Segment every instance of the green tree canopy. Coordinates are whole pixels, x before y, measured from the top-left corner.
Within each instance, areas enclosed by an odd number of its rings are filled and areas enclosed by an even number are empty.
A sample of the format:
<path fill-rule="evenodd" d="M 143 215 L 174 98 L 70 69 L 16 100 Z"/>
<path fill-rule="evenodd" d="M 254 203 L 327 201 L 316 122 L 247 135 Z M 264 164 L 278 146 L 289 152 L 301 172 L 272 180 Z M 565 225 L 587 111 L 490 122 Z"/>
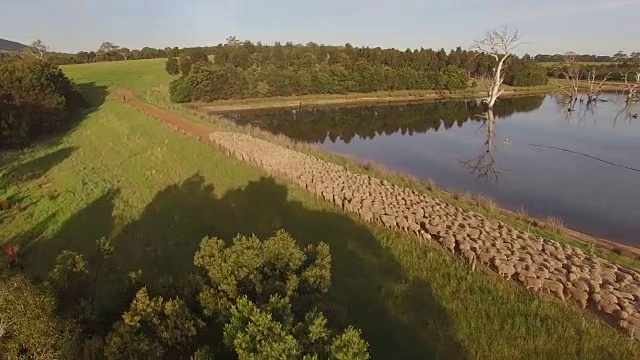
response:
<path fill-rule="evenodd" d="M 194 258 L 194 263 L 205 271 L 206 278 L 205 285 L 198 298 L 205 313 L 210 316 L 217 316 L 223 319 L 228 318 L 232 307 L 240 297 L 245 296 L 251 301 L 259 305 L 268 303 L 272 295 L 290 298 L 296 308 L 304 309 L 298 313 L 303 314 L 312 304 L 316 304 L 329 289 L 331 261 L 328 245 L 321 243 L 316 246 L 310 245 L 302 251 L 296 244 L 294 239 L 287 233 L 281 230 L 263 242 L 254 236 L 237 236 L 230 247 L 218 238 L 206 238 L 201 242 L 200 247 Z"/>
<path fill-rule="evenodd" d="M 180 68 L 178 60 L 174 57 L 169 57 L 171 58 L 168 58 L 165 65 L 165 69 L 167 73 L 173 76 L 181 74 L 180 73 Z"/>
<path fill-rule="evenodd" d="M 505 77 L 505 84 L 509 85 L 522 87 L 531 86 L 546 85 L 548 82 L 547 70 L 541 66 L 535 63 L 516 59 L 507 67 Z"/>
<path fill-rule="evenodd" d="M 27 279 L 20 275 L 14 275 L 0 268 L 0 355 L 7 359 L 62 359 L 71 358 L 76 350 L 75 345 L 77 336 L 74 325 L 71 321 L 57 317 L 56 299 L 47 290 L 34 285 Z"/>
<path fill-rule="evenodd" d="M 17 57 L 0 64 L 0 148 L 22 146 L 26 144 L 33 138 L 47 134 L 59 129 L 68 119 L 72 109 L 82 104 L 82 100 L 76 88 L 57 66 L 49 62 L 32 57 L 21 58 Z"/>
<path fill-rule="evenodd" d="M 186 352 L 192 339 L 205 324 L 188 309 L 182 300 L 178 299 L 165 300 L 161 297 L 150 298 L 146 288 L 142 288 L 137 294 L 128 311 L 122 315 L 122 320 L 115 325 L 114 329 L 107 337 L 105 349 L 105 356 L 109 359 L 156 359 L 175 358 L 179 355 Z"/>
<path fill-rule="evenodd" d="M 350 327 L 335 337 L 327 326 L 327 320 L 318 310 L 313 310 L 307 313 L 302 321 L 296 322 L 288 299 L 273 294 L 265 305 L 261 307 L 248 300 L 246 296 L 241 297 L 231 309 L 230 321 L 224 327 L 224 341 L 227 346 L 235 351 L 240 360 L 249 359 L 291 359 L 296 358 L 315 359 L 364 360 L 369 359 L 368 344 L 361 338 L 360 331 Z"/>

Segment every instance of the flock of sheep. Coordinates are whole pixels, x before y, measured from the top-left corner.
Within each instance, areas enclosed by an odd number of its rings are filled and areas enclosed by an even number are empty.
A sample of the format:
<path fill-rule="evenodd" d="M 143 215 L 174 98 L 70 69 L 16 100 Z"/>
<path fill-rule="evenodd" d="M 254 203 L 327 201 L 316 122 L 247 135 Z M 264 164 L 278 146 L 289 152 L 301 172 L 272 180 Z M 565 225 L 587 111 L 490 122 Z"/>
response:
<path fill-rule="evenodd" d="M 356 213 L 365 220 L 378 223 L 391 229 L 404 231 L 415 236 L 423 244 L 438 243 L 454 255 L 466 260 L 474 270 L 479 262 L 506 279 L 518 281 L 528 289 L 546 292 L 564 302 L 570 300 L 582 308 L 590 308 L 614 320 L 634 338 L 640 341 L 640 273 L 632 269 L 617 265 L 576 248 L 542 238 L 472 212 L 463 210 L 422 193 L 362 174 L 353 173 L 338 165 L 326 162 L 297 151 L 246 135 L 232 132 L 216 132 L 209 135 L 209 140 L 232 156 L 257 165 L 272 175 L 283 176 L 301 187 L 338 205 L 346 211 Z"/>

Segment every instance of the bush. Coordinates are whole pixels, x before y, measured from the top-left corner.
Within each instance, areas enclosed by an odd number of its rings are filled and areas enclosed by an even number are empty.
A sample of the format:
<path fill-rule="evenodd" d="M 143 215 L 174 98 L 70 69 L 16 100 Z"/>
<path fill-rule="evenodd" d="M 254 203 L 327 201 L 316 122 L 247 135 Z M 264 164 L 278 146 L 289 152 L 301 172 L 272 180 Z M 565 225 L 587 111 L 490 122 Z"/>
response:
<path fill-rule="evenodd" d="M 168 58 L 165 64 L 165 69 L 168 74 L 173 76 L 181 74 L 180 73 L 180 67 L 178 61 L 175 57 L 171 57 L 169 58 Z"/>
<path fill-rule="evenodd" d="M 108 359 L 150 359 L 179 358 L 179 354 L 184 353 L 189 346 L 192 339 L 204 325 L 186 306 L 182 300 L 178 299 L 165 300 L 161 297 L 150 298 L 146 288 L 142 288 L 137 294 L 128 311 L 122 316 L 122 320 L 115 326 L 114 330 L 107 338 L 105 349 L 105 354 Z"/>
<path fill-rule="evenodd" d="M 0 277 L 0 318 L 2 329 L 0 336 L 0 355 L 7 359 L 61 359 L 72 358 L 75 351 L 76 334 L 72 323 L 56 317 L 56 302 L 54 297 L 47 291 L 30 283 L 25 277 L 1 272 Z"/>
<path fill-rule="evenodd" d="M 445 68 L 443 72 L 444 78 L 444 87 L 448 90 L 456 90 L 463 89 L 467 88 L 469 79 L 468 72 L 461 68 L 451 65 L 450 65 Z"/>
<path fill-rule="evenodd" d="M 170 97 L 170 101 L 177 103 L 186 103 L 191 101 L 191 89 L 189 85 L 183 77 L 178 79 L 174 80 L 170 83 L 169 89 Z"/>
<path fill-rule="evenodd" d="M 33 58 L 16 58 L 11 61 L 0 63 L 0 109 L 0 147 L 16 147 L 25 145 L 34 138 L 51 133 L 59 129 L 64 125 L 73 109 L 84 104 L 76 88 L 58 67 L 48 62 Z"/>
<path fill-rule="evenodd" d="M 261 307 L 243 297 L 231 308 L 231 318 L 224 328 L 224 342 L 227 347 L 234 350 L 240 360 L 249 359 L 274 359 L 278 358 L 289 359 L 296 358 L 313 359 L 369 360 L 368 343 L 362 339 L 360 331 L 351 327 L 347 328 L 343 333 L 336 336 L 327 326 L 328 321 L 323 314 L 315 310 L 308 312 L 301 321 L 296 321 L 288 299 L 275 295 L 269 298 L 268 303 Z"/>
<path fill-rule="evenodd" d="M 291 299 L 296 309 L 301 309 L 298 315 L 317 305 L 330 286 L 330 275 L 331 259 L 327 245 L 323 243 L 316 246 L 309 246 L 304 251 L 299 248 L 292 237 L 284 231 L 280 231 L 264 242 L 255 237 L 238 236 L 228 248 L 222 240 L 214 238 L 206 238 L 201 242 L 199 251 L 195 254 L 194 261 L 195 265 L 204 269 L 207 278 L 199 299 L 205 314 L 218 317 L 224 320 L 228 318 L 232 307 L 241 296 L 248 296 L 249 300 L 259 305 L 267 304 L 273 294 Z"/>
<path fill-rule="evenodd" d="M 534 63 L 516 60 L 506 69 L 505 84 L 513 86 L 522 87 L 546 85 L 548 82 L 547 70 L 541 66 Z"/>

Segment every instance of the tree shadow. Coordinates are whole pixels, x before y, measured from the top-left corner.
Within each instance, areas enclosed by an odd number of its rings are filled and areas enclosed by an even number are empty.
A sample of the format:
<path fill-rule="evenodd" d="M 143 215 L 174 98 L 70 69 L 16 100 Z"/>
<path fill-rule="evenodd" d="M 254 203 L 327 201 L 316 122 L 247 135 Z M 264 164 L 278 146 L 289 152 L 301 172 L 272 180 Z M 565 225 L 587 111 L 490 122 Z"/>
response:
<path fill-rule="evenodd" d="M 20 236 L 23 239 L 16 239 L 18 243 L 26 244 L 25 251 L 27 267 L 26 271 L 31 277 L 42 280 L 53 269 L 55 258 L 64 250 L 74 251 L 87 257 L 94 252 L 97 239 L 110 236 L 114 226 L 113 208 L 115 200 L 119 193 L 119 189 L 110 189 L 93 201 L 86 207 L 65 222 L 55 235 L 47 239 L 40 239 L 30 244 L 26 243 L 28 239 L 34 239 L 37 232 L 41 234 L 48 228 L 47 219 L 33 227 L 31 230 Z"/>
<path fill-rule="evenodd" d="M 125 265 L 125 272 L 142 269 L 144 282 L 151 288 L 155 286 L 160 289 L 164 278 L 180 284 L 195 270 L 192 258 L 203 236 L 215 236 L 230 242 L 237 234 L 256 235 L 261 238 L 271 236 L 279 229 L 284 229 L 293 235 L 302 246 L 323 241 L 330 245 L 332 257 L 333 284 L 329 295 L 331 300 L 341 308 L 337 313 L 343 314 L 342 324 L 351 323 L 362 329 L 365 338 L 370 342 L 373 358 L 466 358 L 465 351 L 458 342 L 449 317 L 432 293 L 429 284 L 407 278 L 391 254 L 381 247 L 371 232 L 365 227 L 344 214 L 309 209 L 298 202 L 288 199 L 288 189 L 269 178 L 262 178 L 240 189 L 229 191 L 221 198 L 215 198 L 212 184 L 207 184 L 201 175 L 195 174 L 179 185 L 170 186 L 156 195 L 137 221 L 126 226 L 113 242 L 118 263 Z"/>
<path fill-rule="evenodd" d="M 0 151 L 0 186 L 8 187 L 17 183 L 30 181 L 40 177 L 72 154 L 77 148 L 71 146 L 61 147 L 64 136 L 71 132 L 85 119 L 105 102 L 107 94 L 107 87 L 91 83 L 84 83 L 77 86 L 82 96 L 81 106 L 73 111 L 63 126 L 53 134 L 37 139 L 31 144 L 37 144 L 46 149 L 52 149 L 45 154 L 34 159 L 23 161 L 24 158 L 30 155 L 29 147 L 24 151 Z"/>
<path fill-rule="evenodd" d="M 6 165 L 0 167 L 0 183 L 4 186 L 9 186 L 21 182 L 27 182 L 41 177 L 51 169 L 69 157 L 78 148 L 74 147 L 63 147 L 40 157 L 24 162 L 10 160 L 6 158 Z"/>
<path fill-rule="evenodd" d="M 84 120 L 92 113 L 98 110 L 104 103 L 108 95 L 108 90 L 106 86 L 100 85 L 93 82 L 85 83 L 76 84 L 76 88 L 79 90 L 81 98 L 78 101 L 78 106 L 70 115 L 67 121 L 60 131 L 53 135 L 56 138 L 61 137 L 71 132 Z"/>
<path fill-rule="evenodd" d="M 229 191 L 219 198 L 214 194 L 214 187 L 199 174 L 195 174 L 180 184 L 172 185 L 157 193 L 137 220 L 125 226 L 112 240 L 115 251 L 111 262 L 117 266 L 110 269 L 98 291 L 97 331 L 106 331 L 125 309 L 133 295 L 127 274 L 142 269 L 142 282 L 155 294 L 171 297 L 176 295 L 170 292 L 176 285 L 185 287 L 194 271 L 193 257 L 203 236 L 214 236 L 229 242 L 238 234 L 255 235 L 265 239 L 281 228 L 292 234 L 302 246 L 323 241 L 329 244 L 332 256 L 332 285 L 328 297 L 333 306 L 327 310 L 334 325 L 343 326 L 350 324 L 362 329 L 364 337 L 369 341 L 373 358 L 467 358 L 465 350 L 457 340 L 455 330 L 446 311 L 434 295 L 429 284 L 407 277 L 392 254 L 382 247 L 367 227 L 338 212 L 315 210 L 289 198 L 288 189 L 271 178 L 262 178 L 241 188 Z M 63 250 L 68 249 L 90 257 L 95 251 L 95 240 L 114 231 L 113 204 L 119 192 L 115 189 L 105 193 L 66 222 L 55 236 L 48 240 L 38 241 L 28 248 L 28 274 L 49 274 L 56 256 Z"/>

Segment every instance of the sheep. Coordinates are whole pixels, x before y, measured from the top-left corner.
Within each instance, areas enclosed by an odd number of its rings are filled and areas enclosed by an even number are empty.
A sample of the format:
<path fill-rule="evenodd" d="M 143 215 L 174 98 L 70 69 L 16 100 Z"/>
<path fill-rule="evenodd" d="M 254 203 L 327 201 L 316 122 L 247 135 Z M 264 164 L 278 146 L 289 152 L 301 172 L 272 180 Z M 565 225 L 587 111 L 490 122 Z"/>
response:
<path fill-rule="evenodd" d="M 611 315 L 621 310 L 619 306 L 615 304 L 605 300 L 596 303 L 596 304 L 599 310 Z"/>
<path fill-rule="evenodd" d="M 473 271 L 475 270 L 476 262 L 476 254 L 470 250 L 462 250 L 461 254 L 462 254 L 463 257 L 465 257 L 471 266 Z"/>
<path fill-rule="evenodd" d="M 517 276 L 519 281 L 525 286 L 525 288 L 535 291 L 539 291 L 542 288 L 543 284 L 541 280 L 536 278 L 527 276 L 523 273 L 519 273 Z"/>
<path fill-rule="evenodd" d="M 448 249 L 453 253 L 451 254 L 455 254 L 455 239 L 453 236 L 449 235 L 446 236 L 441 238 L 441 242 L 444 247 Z"/>
<path fill-rule="evenodd" d="M 478 254 L 478 258 L 479 258 L 481 263 L 487 265 L 489 265 L 492 258 L 493 257 L 491 253 L 484 251 L 479 251 Z"/>
<path fill-rule="evenodd" d="M 494 260 L 494 265 L 495 265 L 500 276 L 502 276 L 506 279 L 509 279 L 515 274 L 516 270 L 512 263 L 508 262 L 504 262 L 498 259 Z"/>
<path fill-rule="evenodd" d="M 569 284 L 568 283 L 566 289 L 569 296 L 575 300 L 579 304 L 582 309 L 586 308 L 588 299 L 589 297 L 587 293 Z"/>
<path fill-rule="evenodd" d="M 563 291 L 564 291 L 564 287 L 560 282 L 547 279 L 543 280 L 543 289 L 549 293 L 554 295 L 558 297 L 561 301 L 565 302 L 565 299 Z"/>

